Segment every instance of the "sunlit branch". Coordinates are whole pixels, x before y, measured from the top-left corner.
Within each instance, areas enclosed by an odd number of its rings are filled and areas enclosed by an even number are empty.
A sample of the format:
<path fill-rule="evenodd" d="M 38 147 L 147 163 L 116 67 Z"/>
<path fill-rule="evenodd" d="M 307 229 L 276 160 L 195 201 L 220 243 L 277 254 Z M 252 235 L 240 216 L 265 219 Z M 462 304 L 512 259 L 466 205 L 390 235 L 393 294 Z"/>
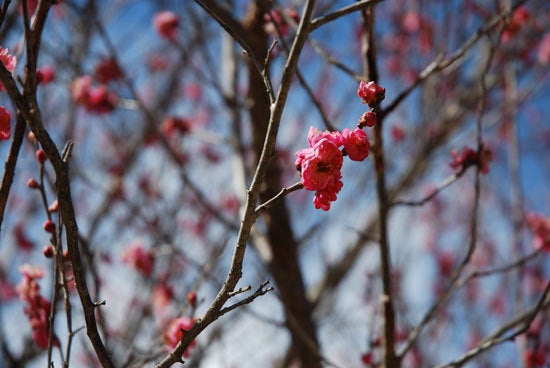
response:
<path fill-rule="evenodd" d="M 276 201 L 280 199 L 290 193 L 299 190 L 303 188 L 303 183 L 299 182 L 292 185 L 293 186 L 283 188 L 279 193 L 269 200 L 265 202 L 259 206 L 255 209 L 256 214 L 259 214 L 266 210 Z"/>
<path fill-rule="evenodd" d="M 548 282 L 544 291 L 535 306 L 526 312 L 514 318 L 500 327 L 488 337 L 482 341 L 474 348 L 470 350 L 461 357 L 449 363 L 436 367 L 439 368 L 460 367 L 473 358 L 485 351 L 496 346 L 506 342 L 513 342 L 515 338 L 527 332 L 531 324 L 540 311 L 550 307 L 550 301 L 548 297 L 550 293 L 550 282 Z M 521 326 L 518 330 L 508 335 L 502 336 L 512 329 L 516 328 L 519 324 Z"/>

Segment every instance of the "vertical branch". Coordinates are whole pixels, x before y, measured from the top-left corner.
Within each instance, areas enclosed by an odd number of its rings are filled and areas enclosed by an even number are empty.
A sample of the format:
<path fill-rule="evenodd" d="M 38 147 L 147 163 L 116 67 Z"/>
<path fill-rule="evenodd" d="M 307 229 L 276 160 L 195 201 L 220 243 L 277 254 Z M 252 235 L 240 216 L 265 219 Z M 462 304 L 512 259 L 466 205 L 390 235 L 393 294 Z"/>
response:
<path fill-rule="evenodd" d="M 395 313 L 392 294 L 390 245 L 388 235 L 388 219 L 389 205 L 386 185 L 385 172 L 385 162 L 383 142 L 383 119 L 379 118 L 378 124 L 374 127 L 374 135 L 375 143 L 373 147 L 373 152 L 376 175 L 376 183 L 378 204 L 381 269 L 381 274 L 383 286 L 382 302 L 383 312 L 383 367 L 388 368 L 395 368 L 401 365 L 395 351 Z M 365 61 L 365 75 L 369 81 L 378 81 L 378 72 L 376 60 L 377 59 L 374 29 L 375 13 L 374 6 L 370 6 L 361 11 L 364 30 L 362 39 L 362 43 Z"/>

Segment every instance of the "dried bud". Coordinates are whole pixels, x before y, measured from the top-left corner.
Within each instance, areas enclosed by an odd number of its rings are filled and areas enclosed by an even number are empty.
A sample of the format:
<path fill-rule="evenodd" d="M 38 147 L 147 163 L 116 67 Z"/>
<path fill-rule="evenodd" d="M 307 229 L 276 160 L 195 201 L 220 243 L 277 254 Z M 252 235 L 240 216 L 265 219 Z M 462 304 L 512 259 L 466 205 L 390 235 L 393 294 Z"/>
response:
<path fill-rule="evenodd" d="M 40 188 L 40 186 L 38 182 L 33 178 L 29 178 L 27 182 L 27 187 L 31 188 L 32 189 L 36 189 Z"/>

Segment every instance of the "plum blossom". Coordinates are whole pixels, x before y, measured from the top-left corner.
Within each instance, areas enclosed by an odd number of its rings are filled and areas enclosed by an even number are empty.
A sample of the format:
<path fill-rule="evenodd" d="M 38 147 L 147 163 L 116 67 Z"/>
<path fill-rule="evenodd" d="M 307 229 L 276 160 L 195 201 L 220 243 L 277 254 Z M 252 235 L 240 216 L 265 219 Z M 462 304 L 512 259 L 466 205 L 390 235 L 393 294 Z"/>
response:
<path fill-rule="evenodd" d="M 358 127 L 361 128 L 368 127 L 372 127 L 376 125 L 377 121 L 377 117 L 375 112 L 371 111 L 366 111 L 361 117 L 358 123 Z"/>
<path fill-rule="evenodd" d="M 17 64 L 17 60 L 15 56 L 10 55 L 7 49 L 0 47 L 0 60 L 6 69 L 12 74 Z M 4 85 L 0 82 L 0 91 L 4 91 L 5 89 Z"/>
<path fill-rule="evenodd" d="M 55 71 L 53 67 L 49 65 L 46 65 L 36 70 L 36 80 L 37 84 L 42 84 L 44 85 L 48 84 L 54 80 L 55 76 Z"/>
<path fill-rule="evenodd" d="M 181 317 L 173 320 L 169 323 L 167 330 L 164 336 L 165 345 L 168 349 L 172 349 L 176 347 L 183 337 L 185 333 L 190 330 L 194 326 L 194 322 L 191 318 L 187 317 Z M 187 349 L 183 352 L 183 357 L 188 357 L 190 354 L 190 349 L 196 345 L 196 341 L 194 339 Z"/>
<path fill-rule="evenodd" d="M 344 151 L 353 161 L 363 161 L 368 155 L 370 146 L 366 134 L 359 127 L 354 130 L 345 129 L 341 132 L 323 132 L 311 126 L 308 135 L 308 147 L 301 150 L 296 153 L 297 158 L 294 164 L 301 175 L 301 182 L 305 189 L 315 191 L 315 195 L 313 201 L 315 208 L 328 211 L 332 202 L 337 199 L 337 195 L 343 186 L 341 171 L 343 161 Z M 343 146 L 344 150 L 339 149 Z"/>
<path fill-rule="evenodd" d="M 362 98 L 362 102 L 369 105 L 369 107 L 373 108 L 377 106 L 385 97 L 385 89 L 373 81 L 366 83 L 363 81 L 361 81 L 358 88 L 357 95 Z"/>
<path fill-rule="evenodd" d="M 352 131 L 346 128 L 342 130 L 343 143 L 345 151 L 351 160 L 356 161 L 362 161 L 368 156 L 370 145 L 366 133 L 362 130 L 358 128 Z"/>

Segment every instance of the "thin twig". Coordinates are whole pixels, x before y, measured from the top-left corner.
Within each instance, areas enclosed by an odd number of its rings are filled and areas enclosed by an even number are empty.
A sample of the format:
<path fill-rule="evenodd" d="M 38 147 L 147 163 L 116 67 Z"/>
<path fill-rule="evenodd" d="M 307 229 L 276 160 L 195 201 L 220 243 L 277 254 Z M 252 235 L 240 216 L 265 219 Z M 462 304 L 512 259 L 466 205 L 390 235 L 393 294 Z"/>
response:
<path fill-rule="evenodd" d="M 290 193 L 299 190 L 303 188 L 303 183 L 299 182 L 292 185 L 293 186 L 283 188 L 279 193 L 272 198 L 260 205 L 255 210 L 256 214 L 259 214 L 266 210 L 275 202 Z"/>

